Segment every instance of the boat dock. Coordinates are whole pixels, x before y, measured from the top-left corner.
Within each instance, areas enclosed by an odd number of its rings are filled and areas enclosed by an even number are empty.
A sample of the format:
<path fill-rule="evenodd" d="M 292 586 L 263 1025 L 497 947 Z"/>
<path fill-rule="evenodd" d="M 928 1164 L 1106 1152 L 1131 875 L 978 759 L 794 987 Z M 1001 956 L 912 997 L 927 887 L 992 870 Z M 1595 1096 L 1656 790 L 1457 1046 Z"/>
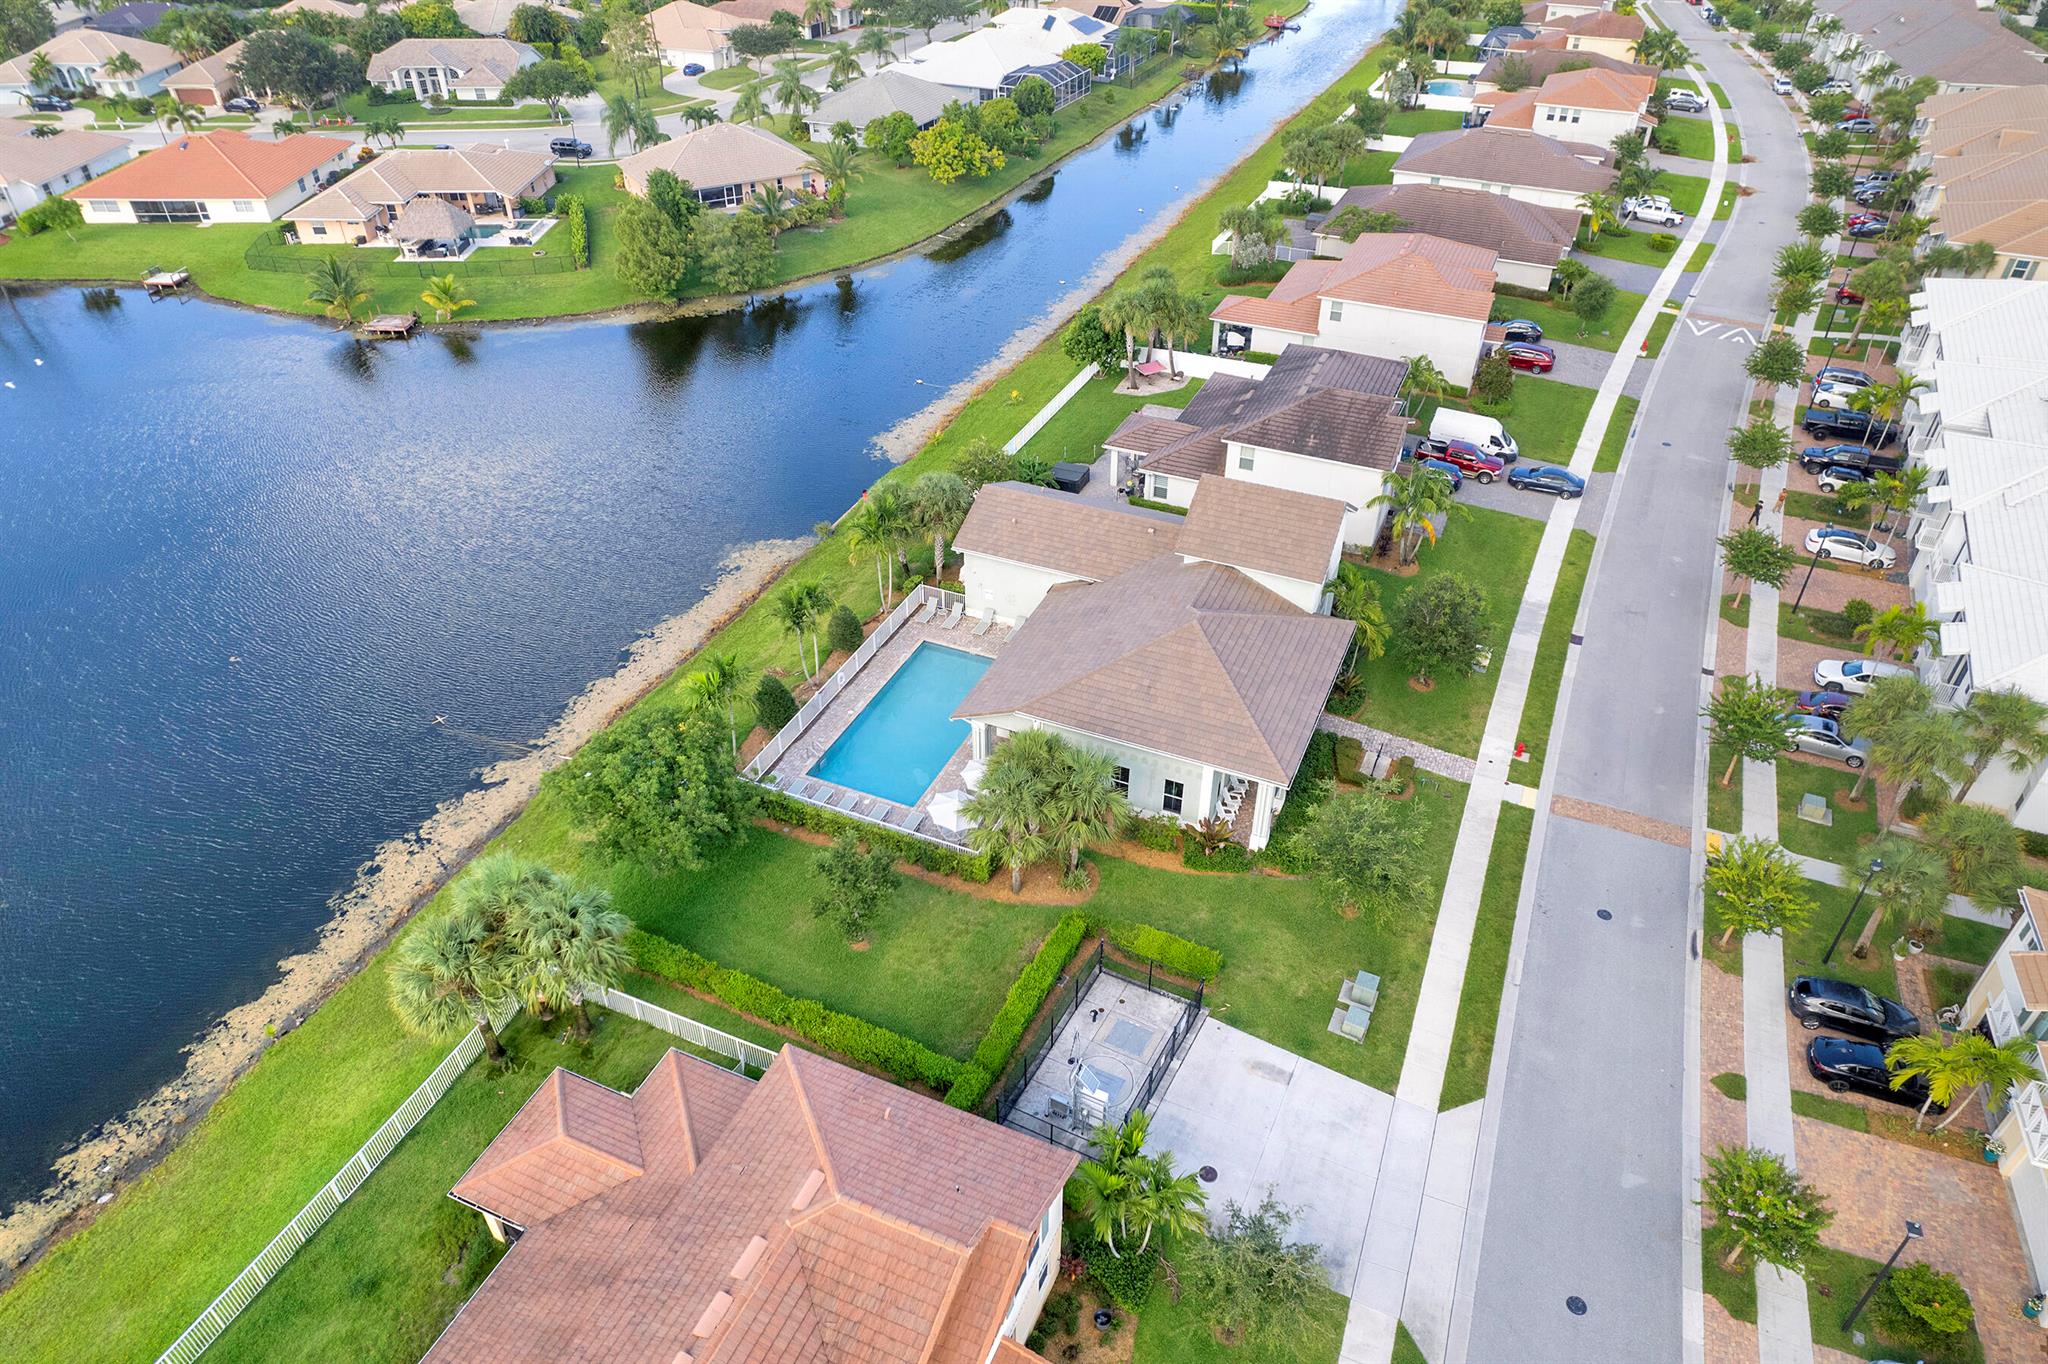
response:
<path fill-rule="evenodd" d="M 183 269 L 152 271 L 143 278 L 143 286 L 151 298 L 178 292 L 190 279 L 189 272 Z"/>
<path fill-rule="evenodd" d="M 359 330 L 364 337 L 371 339 L 408 339 L 419 324 L 419 315 L 415 312 L 408 314 L 392 314 L 375 316 L 366 321 Z"/>

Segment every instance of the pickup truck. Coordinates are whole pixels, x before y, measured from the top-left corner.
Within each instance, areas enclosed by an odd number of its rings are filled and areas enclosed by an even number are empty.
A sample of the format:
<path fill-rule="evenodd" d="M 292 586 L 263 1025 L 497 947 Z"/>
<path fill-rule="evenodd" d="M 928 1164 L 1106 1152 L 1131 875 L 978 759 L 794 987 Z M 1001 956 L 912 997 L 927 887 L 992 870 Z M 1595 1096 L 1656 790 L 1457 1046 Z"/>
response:
<path fill-rule="evenodd" d="M 1802 469 L 1817 475 L 1828 469 L 1840 469 L 1867 473 L 1896 472 L 1904 467 L 1905 457 L 1896 451 L 1873 450 L 1866 445 L 1846 444 L 1833 444 L 1824 446 L 1810 446 L 1800 452 L 1798 459 Z"/>
<path fill-rule="evenodd" d="M 1809 406 L 1800 423 L 1808 433 L 1826 439 L 1854 441 L 1877 446 L 1888 445 L 1898 439 L 1900 433 L 1897 423 L 1872 418 L 1869 414 L 1846 408 L 1837 409 Z"/>

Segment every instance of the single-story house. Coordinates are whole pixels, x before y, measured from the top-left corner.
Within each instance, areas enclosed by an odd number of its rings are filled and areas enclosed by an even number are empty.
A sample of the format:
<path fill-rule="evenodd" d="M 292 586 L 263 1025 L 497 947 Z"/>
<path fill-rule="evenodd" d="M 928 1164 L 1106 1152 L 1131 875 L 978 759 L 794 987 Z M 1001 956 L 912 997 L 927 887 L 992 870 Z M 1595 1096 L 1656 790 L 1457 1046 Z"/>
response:
<path fill-rule="evenodd" d="M 995 15 L 990 24 L 1004 32 L 1022 37 L 1044 49 L 1048 56 L 1057 58 L 1076 46 L 1099 46 L 1111 55 L 1102 72 L 1102 79 L 1113 80 L 1148 56 L 1159 40 L 1148 35 L 1118 57 L 1116 50 L 1117 24 L 1067 7 L 1013 8 Z"/>
<path fill-rule="evenodd" d="M 719 123 L 688 131 L 671 140 L 650 146 L 618 162 L 627 189 L 636 196 L 646 194 L 646 178 L 653 170 L 667 170 L 691 185 L 700 201 L 712 208 L 737 209 L 759 188 L 770 187 L 783 191 L 823 195 L 828 183 L 810 167 L 807 152 L 763 129 L 743 124 Z"/>
<path fill-rule="evenodd" d="M 387 152 L 283 215 L 302 241 L 368 243 L 389 232 L 403 209 L 420 199 L 436 199 L 461 208 L 472 220 L 505 221 L 517 216 L 521 199 L 542 198 L 556 183 L 553 158 L 544 153 L 513 150 L 488 143 L 444 150 L 402 149 Z"/>
<path fill-rule="evenodd" d="M 1214 353 L 1256 352 L 1277 353 L 1294 344 L 1311 344 L 1368 355 L 1426 355 L 1452 383 L 1463 387 L 1473 377 L 1481 355 L 1497 277 L 1495 250 L 1416 232 L 1361 235 L 1339 258 L 1297 261 L 1266 298 L 1227 294 L 1212 311 Z"/>
<path fill-rule="evenodd" d="M 1194 12 L 1185 5 L 1173 3 L 1169 0 L 1098 0 L 1086 6 L 1087 11 L 1094 19 L 1123 28 L 1155 30 L 1171 29 L 1177 24 L 1184 27 L 1193 22 Z"/>
<path fill-rule="evenodd" d="M 572 9 L 553 0 L 453 0 L 453 7 L 457 16 L 465 26 L 477 34 L 487 36 L 503 36 L 507 33 L 514 11 L 523 4 L 537 3 L 547 8 L 555 9 L 573 24 L 580 16 Z"/>
<path fill-rule="evenodd" d="M 1351 642 L 1351 623 L 1319 613 L 1321 588 L 1338 563 L 1346 505 L 1334 499 L 1213 476 L 1202 481 L 1185 521 L 1116 504 L 1087 505 L 1054 491 L 1007 483 L 983 487 L 957 537 L 968 604 L 1023 622 L 952 715 L 971 724 L 973 757 L 984 760 L 1009 734 L 1041 727 L 1113 760 L 1117 785 L 1136 809 L 1196 824 L 1234 806 L 1253 850 L 1267 842 Z"/>
<path fill-rule="evenodd" d="M 256 138 L 238 129 L 182 135 L 177 141 L 137 157 L 67 195 L 80 203 L 84 220 L 91 223 L 230 222 L 271 222 L 317 190 L 324 179 L 343 173 L 352 162 L 350 140 L 300 132 L 279 140 Z"/>
<path fill-rule="evenodd" d="M 822 39 L 834 32 L 857 26 L 862 18 L 857 5 L 835 3 L 828 19 L 814 21 L 807 17 L 805 0 L 719 0 L 709 7 L 731 22 L 733 26 L 770 24 L 776 12 L 786 13 L 797 19 L 803 35 L 811 39 Z"/>
<path fill-rule="evenodd" d="M 288 0 L 270 12 L 276 15 L 287 17 L 297 14 L 308 13 L 323 14 L 352 21 L 362 18 L 366 11 L 366 5 L 348 0 Z"/>
<path fill-rule="evenodd" d="M 1533 132 L 1483 126 L 1418 134 L 1396 160 L 1390 173 L 1393 185 L 1422 184 L 1484 190 L 1538 205 L 1577 211 L 1582 194 L 1610 189 L 1614 179 L 1612 152 L 1603 146 L 1559 140 Z"/>
<path fill-rule="evenodd" d="M 81 129 L 67 129 L 50 136 L 31 136 L 39 125 L 11 122 L 0 123 L 0 219 L 9 221 L 42 200 L 85 183 L 123 163 L 133 155 L 133 149 L 125 138 Z"/>
<path fill-rule="evenodd" d="M 106 95 L 151 96 L 162 90 L 168 78 L 185 64 L 177 52 L 160 43 L 79 27 L 61 33 L 0 65 L 0 104 L 26 104 L 30 96 L 50 89 Z M 141 69 L 136 75 L 102 76 L 102 68 L 118 54 L 128 55 Z M 54 77 L 46 83 L 35 83 L 29 72 L 38 55 L 49 57 Z"/>
<path fill-rule="evenodd" d="M 893 66 L 853 81 L 840 90 L 828 94 L 806 117 L 806 126 L 813 140 L 826 140 L 836 124 L 844 120 L 862 131 L 872 122 L 897 112 L 907 113 L 920 130 L 936 122 L 947 104 L 954 100 L 954 93 Z"/>
<path fill-rule="evenodd" d="M 1083 68 L 1014 30 L 986 28 L 920 49 L 903 66 L 909 74 L 947 90 L 951 98 L 977 103 L 1012 93 L 1018 84 L 1033 75 L 1045 79 L 1053 88 L 1057 108 L 1085 95 L 1091 86 L 1091 75 Z"/>
<path fill-rule="evenodd" d="M 764 1360 L 930 1360 L 937 1364 L 1032 1364 L 1021 1342 L 1033 1330 L 1060 1264 L 1063 1188 L 1077 1161 L 1067 1150 L 789 1045 L 757 1080 L 671 1048 L 629 1095 L 556 1068 L 450 1191 L 452 1199 L 479 1212 L 493 1235 L 514 1243 L 425 1354 L 426 1364 L 498 1364 L 515 1359 L 571 1364 Z"/>
<path fill-rule="evenodd" d="M 186 6 L 157 0 L 126 0 L 126 2 L 86 17 L 85 26 L 98 31 L 139 39 L 156 27 L 169 15 Z"/>
<path fill-rule="evenodd" d="M 745 21 L 722 14 L 713 7 L 695 3 L 691 0 L 672 0 L 648 13 L 648 17 L 662 62 L 673 69 L 696 63 L 710 69 L 720 69 L 737 64 L 741 60 L 728 43 L 727 35 Z"/>
<path fill-rule="evenodd" d="M 238 40 L 210 56 L 181 69 L 166 82 L 166 89 L 182 102 L 203 108 L 217 108 L 240 91 L 239 73 L 235 70 L 244 46 L 244 41 Z"/>
<path fill-rule="evenodd" d="M 1498 258 L 1495 268 L 1499 283 L 1548 291 L 1554 270 L 1574 242 L 1580 215 L 1577 210 L 1547 207 L 1483 191 L 1422 184 L 1357 186 L 1346 190 L 1335 200 L 1325 223 L 1352 206 L 1366 213 L 1393 213 L 1403 228 L 1494 250 Z M 1317 255 L 1340 257 L 1350 243 L 1315 230 L 1314 241 Z"/>
<path fill-rule="evenodd" d="M 1626 60 L 1635 57 L 1634 45 L 1644 37 L 1646 26 L 1640 17 L 1601 10 L 1563 16 L 1559 6 L 1551 6 L 1547 16 L 1531 21 L 1538 30 L 1538 37 L 1517 43 L 1514 47 L 1561 45 L 1566 51 L 1597 53 Z"/>
<path fill-rule="evenodd" d="M 1510 57 L 1522 63 L 1533 84 L 1540 85 L 1568 65 L 1574 70 L 1597 69 L 1612 71 L 1620 74 L 1650 77 L 1654 81 L 1658 74 L 1654 67 L 1591 52 L 1573 52 L 1558 47 L 1532 50 L 1511 50 L 1489 55 L 1474 79 L 1475 87 L 1481 91 L 1498 89 L 1503 66 Z"/>
<path fill-rule="evenodd" d="M 1534 131 L 1571 141 L 1606 146 L 1619 136 L 1649 129 L 1657 123 L 1646 109 L 1656 90 L 1656 79 L 1648 75 L 1637 76 L 1594 68 L 1553 74 L 1539 86 L 1515 92 L 1489 91 L 1475 96 L 1474 107 L 1485 126 Z"/>
<path fill-rule="evenodd" d="M 391 93 L 408 93 L 421 102 L 435 97 L 463 101 L 501 98 L 506 83 L 519 69 L 539 62 L 541 56 L 532 46 L 502 38 L 405 39 L 372 56 L 365 78 Z"/>
<path fill-rule="evenodd" d="M 1535 0 L 1523 6 L 1523 22 L 1533 25 L 1603 12 L 1609 6 L 1601 0 Z"/>

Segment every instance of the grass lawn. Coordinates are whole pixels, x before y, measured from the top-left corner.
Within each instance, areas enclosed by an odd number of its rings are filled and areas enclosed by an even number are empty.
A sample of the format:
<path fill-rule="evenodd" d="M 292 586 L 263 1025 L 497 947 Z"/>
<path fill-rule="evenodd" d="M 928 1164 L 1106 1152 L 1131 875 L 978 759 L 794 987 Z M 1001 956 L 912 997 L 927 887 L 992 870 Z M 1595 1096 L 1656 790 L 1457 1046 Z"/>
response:
<path fill-rule="evenodd" d="M 1659 357 L 1663 348 L 1675 326 L 1678 316 L 1676 312 L 1661 308 L 1653 319 L 1645 338 L 1646 354 L 1653 359 Z"/>
<path fill-rule="evenodd" d="M 1714 158 L 1714 137 L 1712 124 L 1704 118 L 1667 116 L 1657 128 L 1658 148 L 1674 156 L 1711 162 Z"/>
<path fill-rule="evenodd" d="M 1066 460 L 1091 462 L 1101 454 L 1102 443 L 1126 417 L 1147 405 L 1184 407 L 1200 389 L 1203 381 L 1191 380 L 1178 389 L 1162 394 L 1134 394 L 1119 390 L 1120 375 L 1102 376 L 1088 382 L 1024 447 L 1025 451 L 1051 462 Z"/>
<path fill-rule="evenodd" d="M 1739 187 L 1731 183 L 1725 185 L 1714 215 L 1715 220 L 1725 220 L 1731 218 L 1735 204 L 1739 196 Z"/>
<path fill-rule="evenodd" d="M 1745 594 L 1730 593 L 1722 596 L 1719 600 L 1719 614 L 1721 619 L 1739 628 L 1746 629 L 1748 624 L 1748 616 L 1753 599 Z"/>
<path fill-rule="evenodd" d="M 1732 103 L 1723 90 L 1717 83 L 1709 82 L 1707 87 L 1718 106 L 1724 110 L 1732 109 Z"/>
<path fill-rule="evenodd" d="M 1729 786 L 1721 786 L 1721 775 L 1727 771 L 1732 751 L 1727 746 L 1716 744 L 1710 746 L 1708 766 L 1708 828 L 1728 833 L 1739 833 L 1741 828 L 1742 789 L 1744 778 L 1742 766 L 1737 764 Z"/>
<path fill-rule="evenodd" d="M 1889 952 L 1890 935 L 1881 927 L 1867 958 L 1858 960 L 1850 951 L 1860 930 L 1878 905 L 1867 895 L 1846 930 L 1831 960 L 1823 967 L 1821 959 L 1854 898 L 1854 889 L 1808 880 L 1804 887 L 1818 907 L 1805 926 L 1785 937 L 1784 948 L 1786 975 L 1820 972 L 1863 985 L 1877 993 L 1894 998 L 1898 995 L 1896 966 Z M 1734 938 L 1725 949 L 1719 945 L 1723 928 L 1714 897 L 1709 893 L 1706 926 L 1707 956 L 1732 974 L 1741 974 L 1741 936 Z"/>
<path fill-rule="evenodd" d="M 1543 327 L 1547 339 L 1609 352 L 1616 352 L 1646 296 L 1618 288 L 1605 314 L 1590 326 L 1584 323 L 1566 306 L 1556 302 L 1509 298 L 1499 300 L 1512 316 L 1532 320 Z"/>
<path fill-rule="evenodd" d="M 1724 1096 L 1737 1101 L 1746 1101 L 1746 1076 L 1733 1072 L 1723 1072 L 1711 1077 L 1710 1083 Z"/>
<path fill-rule="evenodd" d="M 1858 774 L 1838 764 L 1823 765 L 1782 757 L 1777 762 L 1777 781 L 1780 841 L 1794 852 L 1847 866 L 1862 866 L 1858 846 L 1877 835 L 1877 823 L 1871 787 L 1867 782 L 1862 795 L 1864 809 L 1845 808 L 1842 800 L 1855 786 Z M 1799 819 L 1797 812 L 1802 795 L 1817 794 L 1827 799 L 1834 813 L 1832 826 L 1822 826 Z"/>
<path fill-rule="evenodd" d="M 1838 612 L 1825 611 L 1811 606 L 1803 607 L 1798 615 L 1794 615 L 1791 604 L 1781 602 L 1778 633 L 1782 637 L 1808 643 L 1836 646 L 1857 654 L 1863 653 L 1862 644 L 1854 638 L 1853 628 L 1847 618 Z"/>
<path fill-rule="evenodd" d="M 1447 1111 L 1485 1096 L 1521 886 L 1533 825 L 1534 811 L 1515 803 L 1503 803 L 1486 873 L 1471 951 L 1464 979 L 1440 1104 Z"/>
<path fill-rule="evenodd" d="M 1882 1267 L 1880 1262 L 1823 1246 L 1810 1260 L 1806 1277 L 1813 1342 L 1860 1359 L 1878 1360 L 1902 1357 L 1910 1352 L 1879 1342 L 1869 1331 L 1868 1314 L 1856 1324 L 1867 1338 L 1860 1346 L 1841 1327 L 1841 1321 Z M 1717 1227 L 1707 1227 L 1702 1237 L 1703 1287 L 1737 1320 L 1753 1323 L 1757 1320 L 1756 1278 L 1753 1267 L 1745 1260 L 1738 1269 L 1730 1270 L 1722 1262 L 1730 1247 Z M 1982 1360 L 1982 1348 L 1972 1331 L 1966 1349 L 1953 1359 Z M 1976 1304 L 1979 1311 L 1994 1310 L 1989 1304 Z"/>
<path fill-rule="evenodd" d="M 1391 169 L 1398 157 L 1397 153 L 1389 151 L 1370 151 L 1348 162 L 1335 184 L 1344 187 L 1383 184 L 1391 184 Z"/>
<path fill-rule="evenodd" d="M 1403 1323 L 1396 1322 L 1396 1339 L 1391 1364 L 1427 1364 L 1427 1359 Z"/>
<path fill-rule="evenodd" d="M 395 118 L 408 125 L 430 126 L 543 124 L 558 121 L 551 117 L 544 103 L 534 102 L 512 105 L 454 102 L 437 109 L 427 107 L 410 98 L 388 99 L 381 103 L 371 104 L 367 90 L 360 90 L 340 100 L 342 109 L 358 123 L 377 118 Z M 321 111 L 298 117 L 317 119 Z"/>
<path fill-rule="evenodd" d="M 1533 788 L 1541 780 L 1573 626 L 1593 554 L 1596 539 L 1590 532 L 1574 529 L 1570 535 L 1537 649 L 1518 737 L 1527 745 L 1529 757 L 1512 770 L 1516 779 Z"/>
<path fill-rule="evenodd" d="M 1867 527 L 1871 520 L 1871 508 L 1850 507 L 1833 495 L 1800 491 L 1788 491 L 1783 507 L 1785 515 L 1812 521 L 1862 528 Z"/>
<path fill-rule="evenodd" d="M 1944 915 L 1942 931 L 1930 949 L 1940 956 L 1979 965 L 1989 963 L 2009 929 L 1997 925 L 1987 924 L 1953 915 Z"/>
<path fill-rule="evenodd" d="M 1620 468 L 1629 432 L 1640 404 L 1639 398 L 1625 395 L 1618 399 L 1601 444 L 1594 467 L 1594 473 L 1615 472 Z M 1661 314 L 1653 324 L 1652 337 L 1654 342 L 1656 327 L 1667 319 L 1669 314 Z M 1653 343 L 1652 354 L 1657 349 Z"/>
<path fill-rule="evenodd" d="M 1658 190 L 1666 195 L 1674 208 L 1690 217 L 1696 216 L 1700 213 L 1709 181 L 1708 177 L 1687 175 L 1665 172 L 1658 182 Z"/>
<path fill-rule="evenodd" d="M 1458 573 L 1484 588 L 1487 597 L 1493 666 L 1464 678 L 1439 678 L 1431 691 L 1418 691 L 1408 685 L 1414 669 L 1399 655 L 1397 631 L 1394 645 L 1385 656 L 1360 663 L 1366 699 L 1355 715 L 1361 722 L 1467 756 L 1476 755 L 1523 590 L 1543 528 L 1542 522 L 1508 513 L 1468 507 L 1463 515 L 1454 515 L 1435 546 L 1424 543 L 1419 553 L 1420 572 L 1407 578 L 1372 567 L 1365 571 L 1379 585 L 1383 607 L 1390 622 L 1398 619 L 1400 600 L 1413 586 L 1438 573 Z"/>
<path fill-rule="evenodd" d="M 699 84 L 706 88 L 722 91 L 736 90 L 753 81 L 767 79 L 764 75 L 748 65 L 743 64 L 709 71 L 698 78 Z"/>
<path fill-rule="evenodd" d="M 1413 136 L 1434 131 L 1456 130 L 1462 126 L 1463 115 L 1460 111 L 1419 108 L 1392 113 L 1387 119 L 1384 131 L 1387 136 Z"/>
<path fill-rule="evenodd" d="M 1343 1335 L 1349 1301 L 1332 1290 L 1320 1289 L 1312 1310 L 1312 1325 L 1303 1333 L 1283 1341 L 1227 1346 L 1217 1340 L 1186 1295 L 1177 1304 L 1163 1280 L 1156 1282 L 1137 1319 L 1131 1364 L 1335 1364 Z"/>
<path fill-rule="evenodd" d="M 1791 1110 L 1796 1114 L 1859 1132 L 1869 1132 L 1869 1112 L 1862 1106 L 1826 1096 L 1795 1089 L 1790 1093 Z"/>
<path fill-rule="evenodd" d="M 1695 250 L 1685 267 L 1688 272 L 1698 272 L 1704 269 L 1714 249 L 1715 243 L 1702 241 Z"/>
<path fill-rule="evenodd" d="M 1595 390 L 1545 379 L 1531 379 L 1517 376 L 1504 425 L 1516 440 L 1522 463 L 1569 464 L 1597 395 Z"/>
<path fill-rule="evenodd" d="M 1663 76 L 1657 82 L 1658 93 L 1667 95 L 1675 90 L 1685 90 L 1697 94 L 1702 93 L 1697 82 L 1681 77 Z"/>
<path fill-rule="evenodd" d="M 1590 240 L 1582 229 L 1575 242 L 1574 249 L 1581 257 L 1598 257 L 1663 268 L 1670 260 L 1674 251 L 1658 251 L 1651 246 L 1651 237 L 1662 234 L 1662 229 L 1645 226 L 1634 229 L 1603 228 L 1597 240 Z"/>

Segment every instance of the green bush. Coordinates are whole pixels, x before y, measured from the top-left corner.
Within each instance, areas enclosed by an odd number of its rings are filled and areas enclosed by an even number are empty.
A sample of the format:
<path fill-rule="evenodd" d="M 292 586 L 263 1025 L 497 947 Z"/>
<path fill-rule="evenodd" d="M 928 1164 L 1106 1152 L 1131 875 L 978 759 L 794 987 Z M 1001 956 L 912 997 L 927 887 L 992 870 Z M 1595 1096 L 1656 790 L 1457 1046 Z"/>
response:
<path fill-rule="evenodd" d="M 1870 1301 L 1870 1320 L 1879 1335 L 1887 1340 L 1938 1357 L 1965 1344 L 1975 1313 L 1968 1294 L 1954 1275 L 1920 1262 L 1898 1266 Z"/>
<path fill-rule="evenodd" d="M 1667 233 L 1656 233 L 1649 237 L 1647 244 L 1651 251 L 1660 254 L 1670 254 L 1675 250 L 1678 244 L 1678 239 L 1675 235 Z"/>
<path fill-rule="evenodd" d="M 2048 834 L 2021 830 L 2020 835 L 2023 848 L 2027 855 L 2032 857 L 2048 859 Z"/>
<path fill-rule="evenodd" d="M 1845 602 L 1839 614 L 1852 631 L 1867 625 L 1871 622 L 1875 614 L 1874 606 L 1867 600 L 1856 598 Z"/>
<path fill-rule="evenodd" d="M 1086 933 L 1086 918 L 1079 912 L 1069 912 L 1054 926 L 1033 958 L 1016 979 L 968 1063 L 966 1070 L 947 1096 L 948 1103 L 963 1110 L 977 1107 L 996 1077 L 1003 1072 L 1050 991 L 1073 958 Z"/>
<path fill-rule="evenodd" d="M 1356 738 L 1337 737 L 1334 747 L 1334 761 L 1336 774 L 1341 780 L 1352 783 L 1359 783 L 1367 778 L 1362 770 L 1365 760 L 1362 742 Z"/>
<path fill-rule="evenodd" d="M 1088 1273 L 1114 1305 L 1129 1311 L 1137 1311 L 1151 1290 L 1158 1257 L 1157 1246 L 1147 1246 L 1143 1253 L 1126 1247 L 1121 1257 L 1112 1254 L 1108 1247 L 1085 1232 L 1076 1232 L 1075 1243 L 1087 1267 Z"/>
<path fill-rule="evenodd" d="M 1545 290 L 1501 283 L 1496 285 L 1495 292 L 1497 296 L 1541 302 L 1551 300 L 1551 293 Z M 1497 304 L 1494 310 L 1501 314 L 1493 320 L 1505 320 L 1513 314 Z"/>
<path fill-rule="evenodd" d="M 788 824 L 830 834 L 849 830 L 857 833 L 872 846 L 888 847 L 904 861 L 944 875 L 955 875 L 974 883 L 985 883 L 991 878 L 992 858 L 955 849 L 801 802 L 775 790 L 764 790 L 759 807 L 766 816 Z"/>
<path fill-rule="evenodd" d="M 852 1016 L 831 1011 L 815 1000 L 795 998 L 767 982 L 719 964 L 665 938 L 635 928 L 625 940 L 637 969 L 688 988 L 707 993 L 736 1011 L 789 1031 L 855 1062 L 877 1068 L 905 1083 L 945 1092 L 963 1078 L 965 1066 L 913 1040 Z"/>
<path fill-rule="evenodd" d="M 1254 855 L 1257 865 L 1292 875 L 1306 875 L 1309 868 L 1293 847 L 1295 833 L 1309 821 L 1315 810 L 1329 796 L 1331 784 L 1336 774 L 1335 735 L 1318 729 L 1312 736 L 1285 804 L 1275 817 L 1267 846 Z"/>
<path fill-rule="evenodd" d="M 1220 872 L 1243 872 L 1251 870 L 1254 865 L 1251 855 L 1242 845 L 1234 841 L 1224 843 L 1212 853 L 1206 853 L 1192 840 L 1184 840 L 1182 851 L 1183 866 L 1193 869 Z"/>
<path fill-rule="evenodd" d="M 555 213 L 561 220 L 568 246 L 568 253 L 576 268 L 581 269 L 589 264 L 588 225 L 588 212 L 580 196 L 566 193 L 556 196 Z"/>
<path fill-rule="evenodd" d="M 1177 850 L 1182 842 L 1181 826 L 1176 820 L 1162 816 L 1133 815 L 1124 831 L 1124 836 L 1144 847 L 1157 851 L 1170 852 Z"/>
<path fill-rule="evenodd" d="M 1292 266 L 1292 262 L 1273 260 L 1249 264 L 1242 267 L 1225 264 L 1218 271 L 1218 283 L 1227 287 L 1253 283 L 1273 283 L 1283 279 Z"/>
<path fill-rule="evenodd" d="M 764 673 L 755 689 L 754 702 L 758 722 L 772 734 L 778 732 L 795 717 L 798 707 L 790 690 L 778 677 Z"/>
<path fill-rule="evenodd" d="M 859 649 L 865 638 L 861 621 L 849 607 L 841 604 L 832 611 L 828 619 L 826 629 L 826 641 L 831 652 L 850 654 Z"/>
<path fill-rule="evenodd" d="M 1910 822 L 1916 822 L 1939 808 L 1942 802 L 1938 796 L 1929 793 L 1924 787 L 1916 786 L 1902 799 L 1899 808 L 1900 818 Z"/>
<path fill-rule="evenodd" d="M 1109 919 L 1090 913 L 1087 926 L 1090 933 L 1105 937 L 1128 955 L 1152 961 L 1171 974 L 1203 981 L 1211 980 L 1221 971 L 1224 961 L 1221 952 L 1151 926 Z"/>

